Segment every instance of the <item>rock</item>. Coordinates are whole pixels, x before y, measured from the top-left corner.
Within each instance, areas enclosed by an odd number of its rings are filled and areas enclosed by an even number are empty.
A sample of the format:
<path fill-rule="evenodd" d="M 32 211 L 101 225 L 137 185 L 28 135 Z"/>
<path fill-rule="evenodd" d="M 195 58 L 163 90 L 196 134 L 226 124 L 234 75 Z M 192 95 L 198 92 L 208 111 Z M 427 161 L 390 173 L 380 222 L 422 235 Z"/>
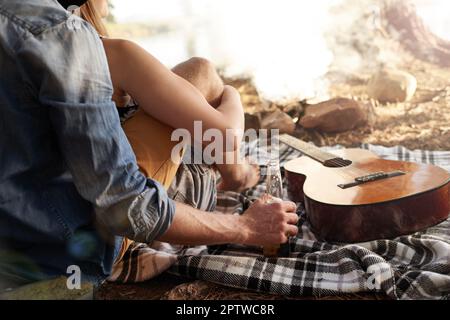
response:
<path fill-rule="evenodd" d="M 392 69 L 382 69 L 370 79 L 367 90 L 370 97 L 382 103 L 392 103 L 409 101 L 414 95 L 417 89 L 417 79 L 412 75 L 403 71 Z"/>
<path fill-rule="evenodd" d="M 298 122 L 297 121 L 301 113 L 302 114 L 304 112 L 304 108 L 307 103 L 306 101 L 301 101 L 295 102 L 295 101 L 283 106 L 282 110 L 292 118 L 294 119 L 294 122 Z"/>
<path fill-rule="evenodd" d="M 276 110 L 264 116 L 261 123 L 261 127 L 268 130 L 275 129 L 279 129 L 281 134 L 293 134 L 296 128 L 296 125 L 293 119 L 287 114 L 279 110 Z"/>
<path fill-rule="evenodd" d="M 312 105 L 307 108 L 304 117 L 300 119 L 299 124 L 307 129 L 315 129 L 327 133 L 336 133 L 348 131 L 368 123 L 368 113 L 367 109 L 354 100 L 343 98 L 336 98 L 316 105 Z"/>
<path fill-rule="evenodd" d="M 261 129 L 261 126 L 262 118 L 260 113 L 251 114 L 247 113 L 245 115 L 245 130 L 247 130 L 252 129 L 257 130 Z"/>

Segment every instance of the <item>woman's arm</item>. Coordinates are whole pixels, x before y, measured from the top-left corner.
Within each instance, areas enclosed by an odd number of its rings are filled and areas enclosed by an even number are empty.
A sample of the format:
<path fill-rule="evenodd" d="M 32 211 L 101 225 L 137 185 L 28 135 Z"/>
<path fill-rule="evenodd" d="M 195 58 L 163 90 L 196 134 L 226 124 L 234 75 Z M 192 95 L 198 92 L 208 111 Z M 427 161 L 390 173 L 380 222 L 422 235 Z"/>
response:
<path fill-rule="evenodd" d="M 216 109 L 209 104 L 201 93 L 194 86 L 184 79 L 172 72 L 146 51 L 132 42 L 124 40 L 105 39 L 104 44 L 110 67 L 113 82 L 115 87 L 131 95 L 147 113 L 160 121 L 173 127 L 187 129 L 194 137 L 194 121 L 202 121 L 203 131 L 210 129 L 219 129 L 225 138 L 227 129 L 234 130 L 234 141 L 240 141 L 244 127 L 244 115 L 239 93 L 233 88 L 226 85 L 220 106 Z M 232 150 L 225 150 L 230 152 L 237 148 L 237 143 L 235 143 Z"/>

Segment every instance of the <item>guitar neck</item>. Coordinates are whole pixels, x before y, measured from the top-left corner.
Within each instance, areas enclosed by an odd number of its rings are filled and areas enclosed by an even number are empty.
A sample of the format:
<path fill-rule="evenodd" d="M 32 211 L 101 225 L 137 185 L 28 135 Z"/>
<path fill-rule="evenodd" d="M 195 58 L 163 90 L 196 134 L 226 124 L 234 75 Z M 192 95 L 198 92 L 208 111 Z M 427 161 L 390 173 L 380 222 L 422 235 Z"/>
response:
<path fill-rule="evenodd" d="M 311 144 L 305 142 L 301 140 L 286 134 L 280 135 L 279 141 L 301 152 L 305 155 L 323 164 L 328 161 L 336 158 L 336 155 L 323 151 L 319 148 Z"/>

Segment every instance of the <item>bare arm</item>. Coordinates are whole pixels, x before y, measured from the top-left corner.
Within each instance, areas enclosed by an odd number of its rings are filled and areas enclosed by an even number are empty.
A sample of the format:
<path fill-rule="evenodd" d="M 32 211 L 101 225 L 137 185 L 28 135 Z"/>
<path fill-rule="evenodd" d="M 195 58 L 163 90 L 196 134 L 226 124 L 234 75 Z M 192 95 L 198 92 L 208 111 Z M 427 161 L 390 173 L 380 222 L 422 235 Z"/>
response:
<path fill-rule="evenodd" d="M 298 232 L 296 225 L 299 219 L 295 212 L 296 208 L 295 204 L 288 202 L 268 204 L 264 204 L 264 200 L 258 200 L 252 206 L 244 215 L 240 216 L 234 215 L 214 214 L 201 212 L 188 206 L 177 203 L 175 218 L 170 228 L 159 240 L 173 244 L 194 245 L 214 245 L 230 243 L 237 244 L 257 245 L 262 246 L 284 243 L 288 240 L 288 236 L 295 236 Z"/>
<path fill-rule="evenodd" d="M 163 65 L 149 53 L 134 43 L 123 40 L 111 40 L 105 39 L 104 43 L 110 67 L 111 73 L 115 86 L 126 92 L 139 102 L 140 106 L 149 114 L 155 118 L 175 128 L 187 129 L 194 137 L 194 121 L 202 121 L 203 130 L 218 129 L 225 135 L 227 129 L 235 130 L 235 140 L 240 141 L 244 127 L 244 118 L 239 93 L 233 88 L 226 85 L 221 104 L 217 109 L 210 105 L 200 91 L 187 81 L 170 70 Z"/>

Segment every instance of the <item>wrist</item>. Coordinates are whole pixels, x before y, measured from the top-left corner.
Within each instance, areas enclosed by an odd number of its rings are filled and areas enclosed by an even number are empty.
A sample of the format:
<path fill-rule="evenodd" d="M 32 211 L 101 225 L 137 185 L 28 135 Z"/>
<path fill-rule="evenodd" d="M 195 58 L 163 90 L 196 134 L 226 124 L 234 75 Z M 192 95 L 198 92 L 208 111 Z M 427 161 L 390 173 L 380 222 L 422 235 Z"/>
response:
<path fill-rule="evenodd" d="M 233 244 L 247 244 L 250 237 L 250 231 L 247 225 L 245 216 L 240 215 L 234 215 L 229 217 L 233 219 L 233 225 L 232 232 L 230 232 L 230 234 L 231 238 L 229 242 Z"/>

